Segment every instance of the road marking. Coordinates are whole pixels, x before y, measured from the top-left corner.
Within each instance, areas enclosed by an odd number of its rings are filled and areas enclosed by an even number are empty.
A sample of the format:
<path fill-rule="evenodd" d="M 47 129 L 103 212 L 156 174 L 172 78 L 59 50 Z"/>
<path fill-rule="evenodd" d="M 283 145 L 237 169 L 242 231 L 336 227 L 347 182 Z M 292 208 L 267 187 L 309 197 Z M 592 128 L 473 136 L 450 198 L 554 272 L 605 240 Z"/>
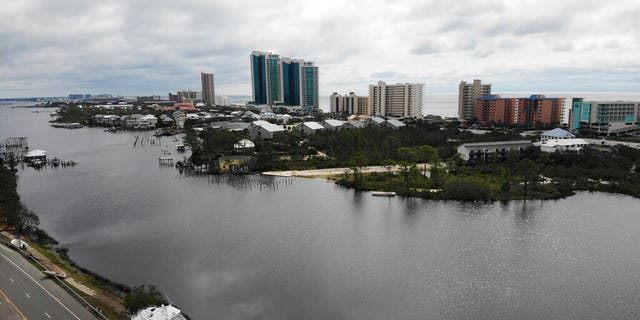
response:
<path fill-rule="evenodd" d="M 30 299 L 31 297 L 29 294 L 25 292 L 25 296 Z"/>
<path fill-rule="evenodd" d="M 17 268 L 44 291 L 54 300 L 59 304 L 77 320 L 81 320 L 78 316 L 74 314 L 71 310 L 45 288 L 32 277 L 24 270 L 13 261 L 7 257 L 7 256 L 2 253 L 0 253 L 0 257 L 1 256 L 12 264 Z"/>
<path fill-rule="evenodd" d="M 1 294 L 4 298 L 4 300 L 10 304 L 22 318 L 24 320 L 28 320 L 24 314 L 19 310 L 2 290 L 0 290 L 0 296 Z"/>
<path fill-rule="evenodd" d="M 51 316 L 46 312 L 44 312 L 45 316 L 47 316 L 50 320 L 51 318 Z"/>
<path fill-rule="evenodd" d="M 15 283 L 15 280 L 10 277 L 9 280 L 13 283 Z"/>

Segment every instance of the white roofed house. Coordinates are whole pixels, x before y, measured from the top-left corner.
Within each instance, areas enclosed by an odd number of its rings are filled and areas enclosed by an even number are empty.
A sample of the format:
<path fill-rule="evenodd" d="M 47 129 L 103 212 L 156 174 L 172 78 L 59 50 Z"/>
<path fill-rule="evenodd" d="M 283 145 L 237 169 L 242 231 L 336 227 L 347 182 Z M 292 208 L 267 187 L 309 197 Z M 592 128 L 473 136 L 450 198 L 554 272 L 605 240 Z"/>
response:
<path fill-rule="evenodd" d="M 143 115 L 141 114 L 132 114 L 123 119 L 124 121 L 124 127 L 129 128 L 137 128 L 138 122 L 139 119 L 143 117 Z"/>
<path fill-rule="evenodd" d="M 247 139 L 243 139 L 234 144 L 234 153 L 238 154 L 243 154 L 254 151 L 255 145 L 251 140 Z"/>
<path fill-rule="evenodd" d="M 305 122 L 301 123 L 296 126 L 297 129 L 304 134 L 313 134 L 319 131 L 321 131 L 325 129 L 321 124 L 313 121 L 308 121 L 310 122 Z"/>
<path fill-rule="evenodd" d="M 251 123 L 247 129 L 252 139 L 260 138 L 263 139 L 273 139 L 274 135 L 280 132 L 285 132 L 286 130 L 281 126 L 262 120 L 258 120 Z"/>
<path fill-rule="evenodd" d="M 334 130 L 334 131 L 342 129 L 342 127 L 345 123 L 345 121 L 338 120 L 332 119 L 327 119 L 322 122 L 322 125 L 325 129 L 330 130 Z"/>
<path fill-rule="evenodd" d="M 379 127 L 384 125 L 385 119 L 382 118 L 377 116 L 373 116 L 375 117 L 371 117 L 366 120 L 366 125 L 369 126 L 377 126 Z"/>
<path fill-rule="evenodd" d="M 144 116 L 139 118 L 136 123 L 135 128 L 144 130 L 148 129 L 152 129 L 156 127 L 158 120 L 154 115 L 146 115 Z"/>
<path fill-rule="evenodd" d="M 170 117 L 164 114 L 162 114 L 159 119 L 161 121 L 162 125 L 169 126 L 167 125 L 171 125 L 176 122 Z"/>
<path fill-rule="evenodd" d="M 386 121 L 385 120 L 384 125 L 385 127 L 390 128 L 395 130 L 400 129 L 406 128 L 406 125 L 402 122 L 398 120 L 394 119 L 390 119 Z"/>
<path fill-rule="evenodd" d="M 30 151 L 24 156 L 24 160 L 31 163 L 42 162 L 46 161 L 46 157 L 47 151 L 38 149 L 37 149 Z"/>
<path fill-rule="evenodd" d="M 585 148 L 589 143 L 582 139 L 558 139 L 556 140 L 549 140 L 543 141 L 540 145 L 540 150 L 543 152 L 556 152 L 579 151 Z"/>
<path fill-rule="evenodd" d="M 347 130 L 351 130 L 360 129 L 365 127 L 365 125 L 364 121 L 360 120 L 351 120 L 347 122 L 342 126 L 342 129 Z"/>

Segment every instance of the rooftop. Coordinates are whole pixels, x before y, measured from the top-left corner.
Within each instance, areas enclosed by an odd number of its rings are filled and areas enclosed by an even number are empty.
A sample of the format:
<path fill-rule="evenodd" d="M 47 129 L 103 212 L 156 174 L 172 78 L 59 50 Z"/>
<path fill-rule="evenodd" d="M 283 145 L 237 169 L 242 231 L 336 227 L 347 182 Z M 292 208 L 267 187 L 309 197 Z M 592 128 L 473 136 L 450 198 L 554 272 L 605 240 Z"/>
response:
<path fill-rule="evenodd" d="M 277 132 L 284 131 L 286 130 L 282 127 L 278 125 L 262 120 L 252 122 L 253 125 L 260 127 L 270 132 Z"/>
<path fill-rule="evenodd" d="M 313 130 L 321 130 L 325 128 L 320 124 L 316 122 L 312 121 L 308 122 L 305 122 L 302 124 Z"/>
<path fill-rule="evenodd" d="M 569 137 L 573 138 L 576 136 L 571 133 L 561 128 L 556 128 L 542 133 L 541 136 L 545 136 L 561 138 Z"/>
<path fill-rule="evenodd" d="M 589 143 L 585 141 L 585 140 L 577 138 L 575 139 L 568 139 L 550 140 L 543 143 L 541 145 L 549 147 L 560 146 L 582 145 L 586 145 Z"/>
<path fill-rule="evenodd" d="M 488 142 L 468 143 L 462 144 L 461 147 L 488 146 L 509 145 L 525 144 L 529 144 L 533 143 L 529 140 L 514 140 L 510 141 L 492 141 Z"/>

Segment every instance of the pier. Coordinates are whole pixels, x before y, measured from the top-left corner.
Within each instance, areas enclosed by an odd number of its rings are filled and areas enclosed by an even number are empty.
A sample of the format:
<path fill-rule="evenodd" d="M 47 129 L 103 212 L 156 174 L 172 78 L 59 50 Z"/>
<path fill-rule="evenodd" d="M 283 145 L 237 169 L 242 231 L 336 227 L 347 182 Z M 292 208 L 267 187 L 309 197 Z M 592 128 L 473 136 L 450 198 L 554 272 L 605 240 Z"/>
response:
<path fill-rule="evenodd" d="M 170 156 L 162 156 L 160 157 L 159 158 L 159 165 L 173 166 L 174 162 L 174 158 Z"/>

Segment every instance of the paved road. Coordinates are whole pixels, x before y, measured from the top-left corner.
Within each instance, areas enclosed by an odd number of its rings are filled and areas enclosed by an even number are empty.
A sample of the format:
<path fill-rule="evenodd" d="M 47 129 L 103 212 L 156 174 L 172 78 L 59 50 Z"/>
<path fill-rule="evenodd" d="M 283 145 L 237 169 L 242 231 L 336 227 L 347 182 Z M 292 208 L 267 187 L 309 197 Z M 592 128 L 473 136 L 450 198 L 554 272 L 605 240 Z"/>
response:
<path fill-rule="evenodd" d="M 52 319 L 69 320 L 96 320 L 94 316 L 85 309 L 69 294 L 50 279 L 46 278 L 43 274 L 17 253 L 0 244 L 0 299 L 4 304 L 6 299 L 18 309 L 27 320 L 48 320 Z"/>
<path fill-rule="evenodd" d="M 638 149 L 640 149 L 640 144 L 636 143 L 629 142 L 615 141 L 606 139 L 604 145 L 611 146 L 620 145 L 620 144 L 624 145 Z M 586 138 L 582 140 L 584 140 L 591 144 L 598 145 L 603 145 L 602 142 L 603 139 L 590 139 Z"/>

